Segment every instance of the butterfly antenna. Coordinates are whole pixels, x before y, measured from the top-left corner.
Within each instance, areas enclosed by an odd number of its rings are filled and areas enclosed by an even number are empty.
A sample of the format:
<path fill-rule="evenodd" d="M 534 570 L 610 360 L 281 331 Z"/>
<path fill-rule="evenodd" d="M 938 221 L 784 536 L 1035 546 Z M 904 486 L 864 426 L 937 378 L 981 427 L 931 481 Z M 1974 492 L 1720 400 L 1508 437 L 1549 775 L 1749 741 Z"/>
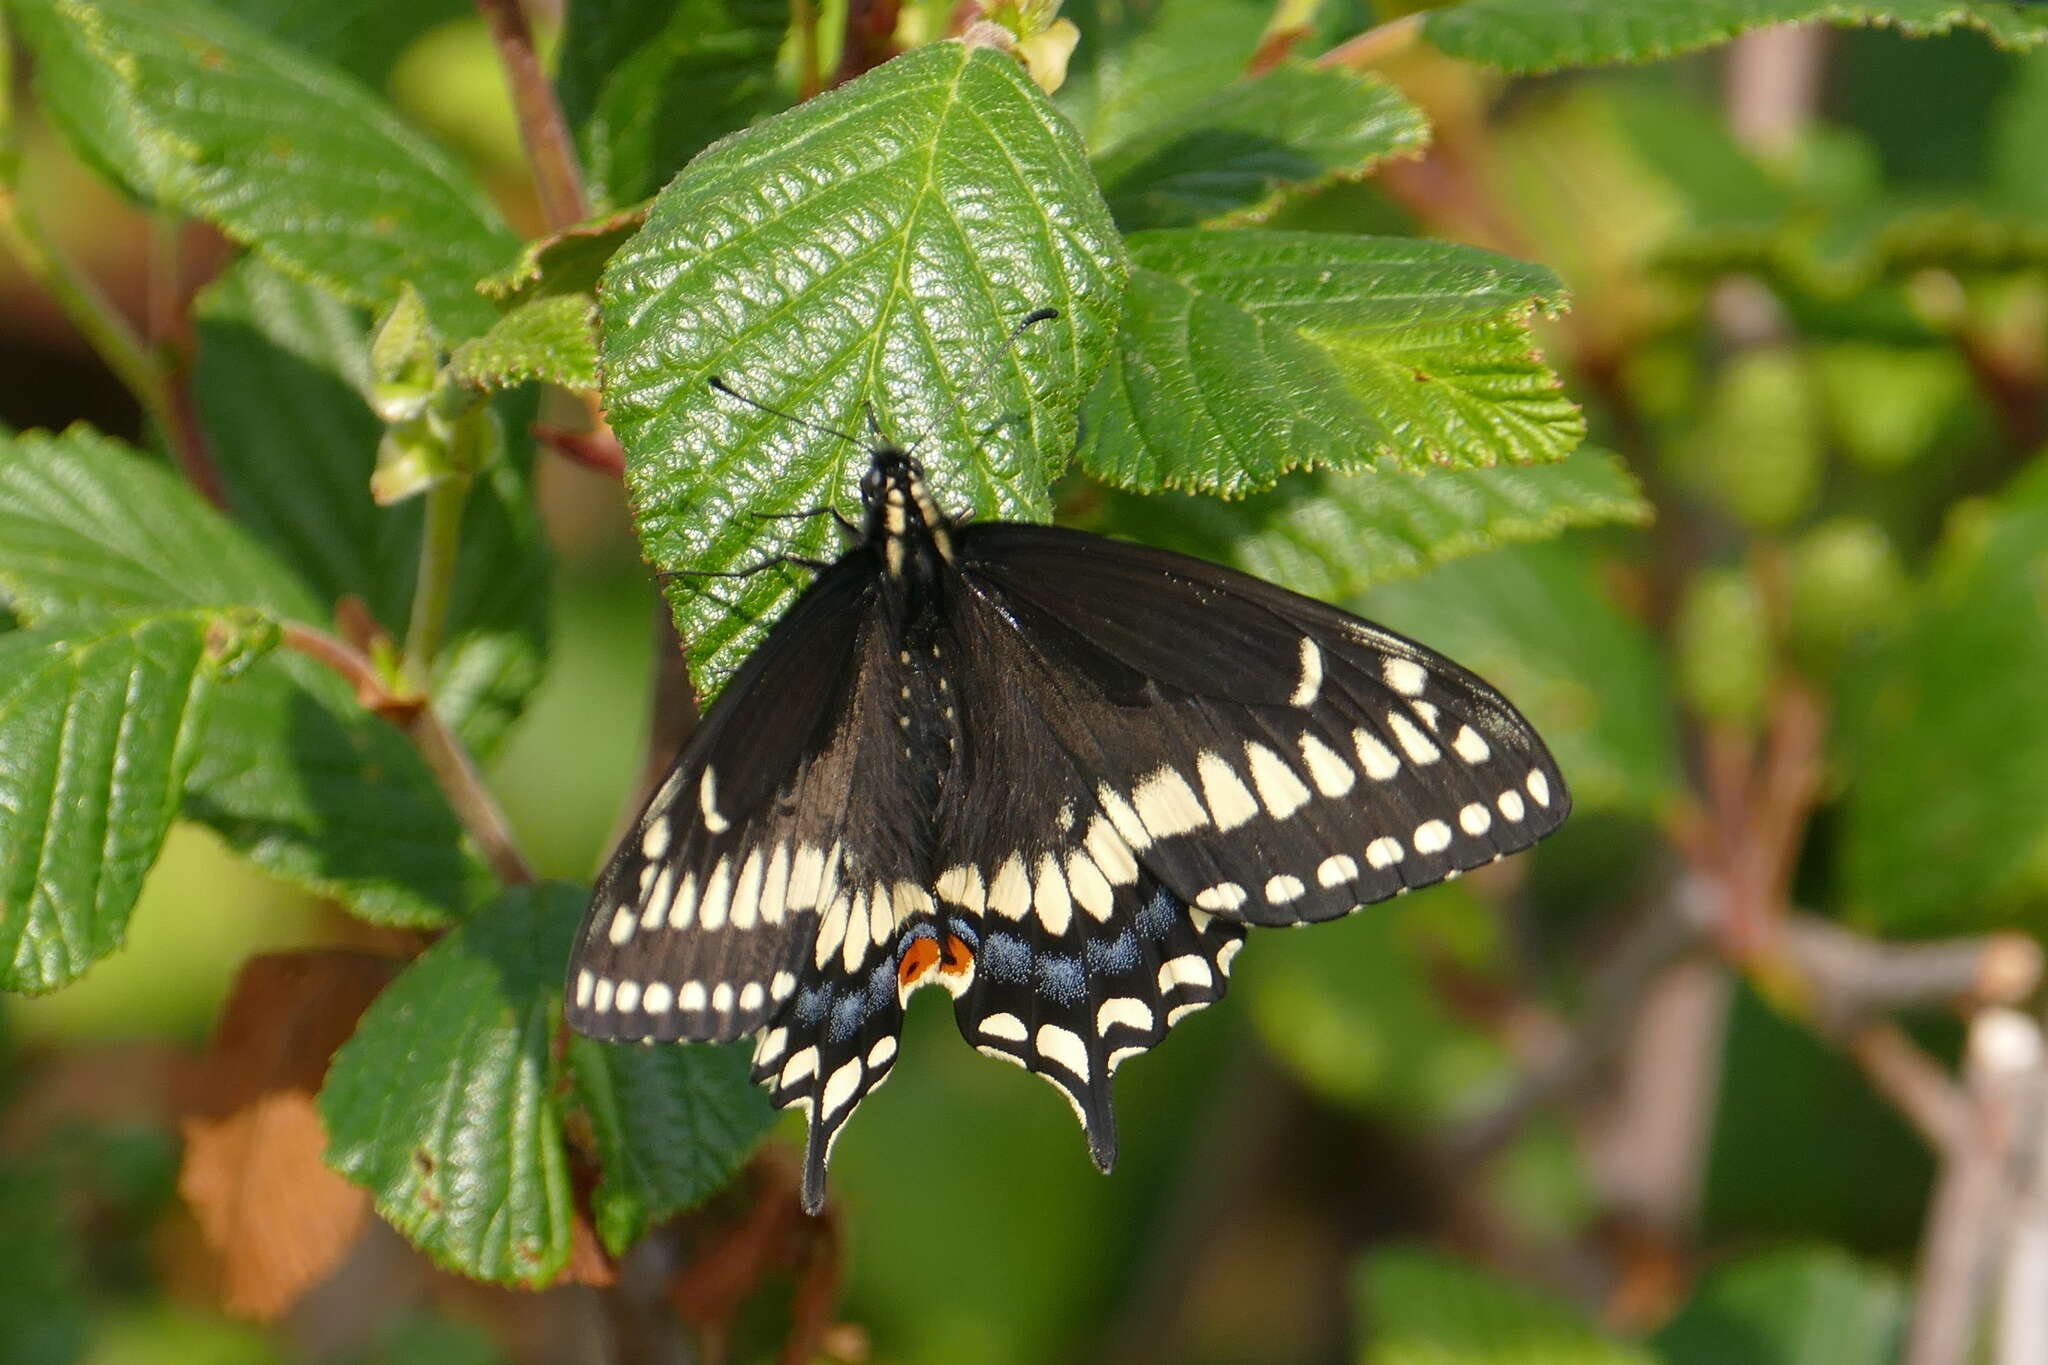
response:
<path fill-rule="evenodd" d="M 805 419 L 738 392 L 717 375 L 708 377 L 708 384 L 713 390 L 756 409 L 791 422 L 801 427 L 837 438 L 856 445 L 866 444 L 857 437 L 835 428 Z"/>
<path fill-rule="evenodd" d="M 957 389 L 947 417 L 957 416 L 970 396 L 979 389 L 997 363 L 1004 358 L 1026 331 L 1039 323 L 1059 318 L 1059 310 L 1051 308 L 1042 308 L 1031 311 L 1021 318 L 1003 341 L 992 346 L 980 365 L 967 382 Z M 905 454 L 911 454 L 929 438 L 938 424 L 936 419 L 908 447 Z"/>

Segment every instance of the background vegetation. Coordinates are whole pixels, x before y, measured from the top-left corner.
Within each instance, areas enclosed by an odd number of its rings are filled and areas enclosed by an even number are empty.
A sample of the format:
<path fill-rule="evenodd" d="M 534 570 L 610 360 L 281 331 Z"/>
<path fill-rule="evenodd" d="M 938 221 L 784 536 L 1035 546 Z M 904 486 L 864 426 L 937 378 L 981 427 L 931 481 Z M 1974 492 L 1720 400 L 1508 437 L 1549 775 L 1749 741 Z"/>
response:
<path fill-rule="evenodd" d="M 2036 999 L 2048 898 L 2048 79 L 2048 7 L 1984 0 L 1469 0 L 1416 14 L 1362 0 L 948 5 L 926 0 L 573 0 L 568 9 L 502 0 L 0 0 L 0 823 L 0 1358 L 9 1361 L 1079 1361 L 1850 1365 L 2048 1361 L 2048 1093 Z M 1230 995 L 1124 1076 L 1121 1166 L 1104 1180 L 1046 1087 L 973 1055 L 929 1001 L 912 1012 L 900 1072 L 839 1145 L 826 1217 L 796 1211 L 792 1148 L 730 1049 L 609 1049 L 560 1034 L 558 985 L 586 880 L 635 790 L 801 579 L 773 572 L 655 604 L 646 567 L 720 569 L 827 547 L 824 524 L 748 517 L 851 496 L 843 448 L 708 399 L 716 370 L 818 420 L 934 431 L 928 463 L 949 505 L 1146 538 L 1240 565 L 1414 632 L 1502 685 L 1550 736 L 1579 801 L 1572 823 L 1532 856 L 1308 933 L 1255 939 Z M 1061 307 L 961 411 L 952 387 L 1024 311 Z"/>

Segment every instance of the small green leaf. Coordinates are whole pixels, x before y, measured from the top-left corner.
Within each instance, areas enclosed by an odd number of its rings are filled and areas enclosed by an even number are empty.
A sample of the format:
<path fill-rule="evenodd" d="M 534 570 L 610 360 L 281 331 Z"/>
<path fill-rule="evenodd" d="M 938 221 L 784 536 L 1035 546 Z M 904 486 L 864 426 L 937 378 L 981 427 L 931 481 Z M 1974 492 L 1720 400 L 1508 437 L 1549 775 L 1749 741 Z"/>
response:
<path fill-rule="evenodd" d="M 1103 6 L 1075 55 L 1079 67 L 1059 92 L 1058 103 L 1079 129 L 1091 153 L 1105 150 L 1150 128 L 1170 124 L 1242 77 L 1270 17 L 1271 6 L 1251 0 L 1163 0 L 1150 10 L 1150 21 L 1134 31 L 1118 23 L 1120 7 Z"/>
<path fill-rule="evenodd" d="M 1121 247 L 1071 131 L 1012 59 L 944 41 L 909 53 L 792 111 L 754 126 L 702 155 L 657 198 L 645 229 L 614 256 L 602 287 L 606 410 L 628 457 L 627 475 L 646 557 L 661 569 L 736 570 L 779 553 L 819 554 L 834 534 L 826 518 L 763 520 L 760 515 L 853 501 L 867 458 L 859 447 L 720 396 L 705 381 L 722 374 L 740 391 L 816 424 L 865 430 L 864 404 L 873 402 L 884 432 L 919 447 L 936 491 L 952 508 L 1041 521 L 1051 512 L 1047 485 L 1071 447 L 1078 404 L 1108 345 L 1124 281 Z M 672 583 L 671 600 L 704 695 L 711 694 L 801 585 L 792 575 L 763 573 L 707 593 L 701 580 Z M 1010 344 L 1016 322 L 1038 306 L 1061 314 Z"/>
<path fill-rule="evenodd" d="M 209 619 L 203 612 L 54 624 L 0 635 L 0 892 L 0 989 L 39 992 L 62 986 L 121 945 L 145 874 L 154 862 L 178 808 L 180 792 L 192 762 L 212 673 L 204 662 Z"/>
<path fill-rule="evenodd" d="M 552 1279 L 568 1261 L 573 1210 L 560 1124 L 561 1065 L 552 1043 L 561 1021 L 559 985 L 586 895 L 576 886 L 546 884 L 513 889 L 416 959 L 366 1011 L 353 1037 L 337 1052 L 319 1098 L 331 1167 L 372 1192 L 379 1212 L 439 1264 L 473 1278 L 535 1287 Z"/>
<path fill-rule="evenodd" d="M 1090 473 L 1120 487 L 1243 494 L 1269 486 L 1288 470 L 1319 466 L 1357 471 L 1386 456 L 1409 468 L 1561 459 L 1584 435 L 1584 420 L 1535 350 L 1527 327 L 1532 311 L 1562 307 L 1563 289 L 1549 271 L 1469 247 L 1401 238 L 1349 237 L 1307 232 L 1164 230 L 1132 235 L 1132 282 L 1112 363 L 1084 408 L 1081 460 Z"/>
<path fill-rule="evenodd" d="M 1769 25 L 1819 20 L 1842 24 L 1883 24 L 1915 36 L 1939 34 L 1959 26 L 1978 28 L 2002 46 L 2029 48 L 2048 40 L 2048 19 L 1996 0 L 1891 0 L 1879 3 L 1856 3 L 1851 0 L 1467 0 L 1427 14 L 1423 31 L 1430 42 L 1448 55 L 1514 72 L 1532 73 L 1576 66 L 1652 61 L 1728 40 L 1744 32 Z"/>
<path fill-rule="evenodd" d="M 1896 642 L 1856 672 L 1843 750 L 1850 769 L 1841 854 L 1850 897 L 1867 921 L 1890 933 L 1955 933 L 1973 928 L 2010 927 L 2011 906 L 2004 902 L 2048 828 L 2048 712 L 2041 704 L 2042 679 L 2048 678 L 2048 463 L 2037 462 L 1993 504 L 1974 518 L 1958 518 L 1934 580 Z"/>
<path fill-rule="evenodd" d="M 651 1048 L 602 1043 L 574 1035 L 569 1042 L 568 1061 L 579 1104 L 589 1119 L 604 1177 L 590 1197 L 597 1230 L 608 1251 L 619 1256 L 656 1223 L 695 1205 L 728 1182 L 775 1120 L 764 1091 L 750 1082 L 744 1046 L 657 1045 Z"/>
<path fill-rule="evenodd" d="M 1609 1339 L 1580 1311 L 1447 1258 L 1419 1251 L 1395 1250 L 1376 1253 L 1362 1262 L 1354 1285 L 1361 1320 L 1365 1325 L 1361 1365 L 1595 1365 L 1653 1365 L 1654 1357 L 1642 1348 Z"/>
<path fill-rule="evenodd" d="M 1659 1332 L 1654 1342 L 1667 1365 L 1720 1365 L 1739 1360 L 1745 1365 L 1889 1365 L 1900 1358 L 1910 1305 L 1906 1287 L 1895 1273 L 1860 1263 L 1835 1248 L 1787 1248 L 1752 1256 L 1717 1270 L 1671 1322 Z"/>
<path fill-rule="evenodd" d="M 1253 221 L 1272 213 L 1286 195 L 1321 188 L 1340 180 L 1360 178 L 1389 156 L 1418 154 L 1428 141 L 1428 125 L 1420 110 L 1380 79 L 1291 63 L 1256 79 L 1239 81 L 1096 152 L 1093 160 L 1110 208 L 1123 230 L 1194 225 L 1208 220 Z"/>
<path fill-rule="evenodd" d="M 1332 601 L 1353 598 L 1377 584 L 1422 574 L 1435 565 L 1505 544 L 1548 539 L 1570 528 L 1609 524 L 1646 525 L 1653 512 L 1635 479 L 1612 452 L 1583 447 L 1556 464 L 1451 470 L 1431 468 L 1414 475 L 1389 463 L 1372 472 L 1344 476 L 1323 471 L 1286 475 L 1277 487 L 1235 502 L 1182 494 L 1108 494 L 1098 527 L 1201 557 L 1219 559 L 1310 596 Z"/>
<path fill-rule="evenodd" d="M 200 0 L 10 0 L 25 39 L 42 64 L 38 84 L 52 114 L 85 155 L 115 172 L 131 189 L 164 206 L 205 219 L 298 277 L 317 282 L 359 305 L 382 307 L 409 281 L 421 292 L 439 324 L 456 338 L 483 331 L 494 312 L 473 290 L 474 281 L 503 264 L 517 246 L 488 199 L 452 158 L 404 125 L 392 111 L 353 79 L 258 32 Z"/>
<path fill-rule="evenodd" d="M 264 870 L 338 900 L 375 922 L 422 925 L 444 922 L 468 905 L 488 874 L 463 846 L 461 830 L 415 750 L 393 728 L 360 708 L 347 685 L 307 658 L 280 653 L 256 662 L 247 675 L 215 698 L 207 733 L 188 785 L 185 814 L 207 823 Z M 252 606 L 280 620 L 318 621 L 323 612 L 304 586 L 234 525 L 205 505 L 168 471 L 81 427 L 57 437 L 27 435 L 0 449 L 0 586 L 14 611 L 29 621 L 87 613 L 143 614 Z"/>
<path fill-rule="evenodd" d="M 483 336 L 461 344 L 450 358 L 451 372 L 458 382 L 494 391 L 538 380 L 571 388 L 593 389 L 597 383 L 597 310 L 594 300 L 585 294 L 537 297 L 508 313 Z"/>
<path fill-rule="evenodd" d="M 385 423 L 403 422 L 422 415 L 432 397 L 440 362 L 440 344 L 423 300 L 409 283 L 401 283 L 395 300 L 378 321 L 369 339 L 368 356 L 371 381 L 369 396 L 372 409 Z"/>
<path fill-rule="evenodd" d="M 359 316 L 331 295 L 247 258 L 222 274 L 197 301 L 194 393 L 231 509 L 238 520 L 303 576 L 322 603 L 355 594 L 394 635 L 408 619 L 419 557 L 422 507 L 378 508 L 369 487 L 382 426 L 367 407 L 366 331 Z M 439 712 L 475 752 L 487 753 L 519 714 L 540 676 L 548 640 L 549 557 L 525 475 L 512 458 L 492 457 L 471 488 L 462 529 L 460 557 L 445 643 L 437 656 L 430 687 Z M 526 423 L 500 401 L 505 428 L 520 432 Z"/>
<path fill-rule="evenodd" d="M 1676 744 L 1668 694 L 1656 653 L 1643 627 L 1623 614 L 1601 591 L 1587 555 L 1569 540 L 1507 548 L 1445 564 L 1422 578 L 1377 588 L 1365 601 L 1366 615 L 1423 640 L 1493 683 L 1528 715 L 1555 755 L 1579 807 L 1654 813 L 1677 791 Z"/>
<path fill-rule="evenodd" d="M 562 49 L 558 82 L 564 114 L 576 132 L 589 187 L 598 203 L 629 204 L 657 190 L 708 143 L 789 102 L 777 79 L 777 58 L 792 14 L 784 0 L 581 0 L 571 9 Z"/>
<path fill-rule="evenodd" d="M 478 289 L 487 296 L 505 303 L 523 302 L 532 297 L 569 294 L 595 294 L 602 271 L 614 253 L 645 223 L 652 201 L 648 199 L 633 206 L 594 218 L 529 241 L 511 266 L 479 282 Z"/>

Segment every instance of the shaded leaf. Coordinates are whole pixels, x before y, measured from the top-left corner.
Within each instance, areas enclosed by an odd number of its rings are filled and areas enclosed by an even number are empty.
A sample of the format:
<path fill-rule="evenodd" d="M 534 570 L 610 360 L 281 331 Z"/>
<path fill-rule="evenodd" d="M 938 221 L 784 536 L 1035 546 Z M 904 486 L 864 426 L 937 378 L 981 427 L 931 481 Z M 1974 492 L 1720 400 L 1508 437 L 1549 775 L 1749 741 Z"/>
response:
<path fill-rule="evenodd" d="M 370 490 L 382 425 L 368 408 L 367 330 L 359 314 L 318 288 L 295 281 L 257 261 L 245 259 L 216 280 L 198 299 L 194 393 L 232 512 L 298 572 L 323 603 L 358 595 L 387 630 L 398 635 L 409 617 L 419 558 L 424 506 L 378 507 Z M 502 454 L 473 484 L 463 519 L 459 559 L 446 630 L 429 685 L 440 713 L 475 752 L 486 754 L 520 712 L 541 674 L 548 634 L 549 556 L 524 473 Z"/>
<path fill-rule="evenodd" d="M 728 1182 L 775 1120 L 764 1091 L 748 1080 L 747 1048 L 660 1044 L 652 1048 L 598 1042 L 572 1035 L 567 1056 L 579 1105 L 588 1116 L 604 1176 L 590 1198 L 597 1228 L 606 1248 L 616 1257 L 645 1234 L 648 1227 L 698 1203 Z"/>
<path fill-rule="evenodd" d="M 1654 1341 L 1668 1365 L 1716 1365 L 1739 1360 L 1748 1365 L 1888 1365 L 1900 1357 L 1910 1304 L 1906 1287 L 1894 1273 L 1861 1264 L 1837 1249 L 1819 1246 L 1763 1252 L 1717 1270 Z"/>
<path fill-rule="evenodd" d="M 470 0 L 421 0 L 396 6 L 385 0 L 214 0 L 221 8 L 277 40 L 346 70 L 374 88 L 381 85 L 392 64 L 410 42 L 430 28 L 475 12 Z"/>
<path fill-rule="evenodd" d="M 551 1043 L 560 1025 L 560 982 L 586 896 L 575 886 L 544 884 L 511 889 L 409 965 L 364 1014 L 356 1033 L 337 1053 L 318 1100 L 329 1137 L 327 1162 L 372 1193 L 378 1211 L 438 1264 L 482 1280 L 531 1286 L 547 1283 L 570 1262 L 573 1210 L 560 1127 L 561 1064 Z"/>
<path fill-rule="evenodd" d="M 210 680 L 205 660 L 209 615 L 194 613 L 60 623 L 0 635 L 0 882 L 0 949 L 6 954 L 0 989 L 43 992 L 60 986 L 121 945 L 137 895 L 178 809 L 180 792 L 194 755 Z"/>
<path fill-rule="evenodd" d="M 1230 83 L 1199 103 L 1097 151 L 1093 160 L 1110 208 L 1123 230 L 1193 225 L 1213 218 L 1256 219 L 1272 212 L 1288 193 L 1310 191 L 1343 179 L 1360 178 L 1388 156 L 1419 154 L 1429 136 L 1423 113 L 1386 82 L 1336 70 L 1289 64 L 1258 78 Z"/>
<path fill-rule="evenodd" d="M 431 1360 L 436 1365 L 501 1365 L 505 1358 L 488 1330 L 482 1326 L 416 1311 L 400 1314 L 386 1320 L 372 1334 L 370 1342 L 357 1354 L 345 1357 L 346 1365 L 414 1365 Z"/>
<path fill-rule="evenodd" d="M 1939 34 L 1959 26 L 1977 28 L 2002 46 L 2032 47 L 2048 40 L 2048 18 L 1997 0 L 1891 0 L 1881 3 L 1854 3 L 1847 0 L 1466 0 L 1428 14 L 1422 30 L 1431 43 L 1449 55 L 1515 72 L 1549 71 L 1564 67 L 1657 60 L 1727 40 L 1749 30 L 1774 24 L 1821 20 L 1842 24 L 1884 24 L 1914 35 Z"/>
<path fill-rule="evenodd" d="M 598 204 L 624 205 L 654 192 L 708 143 L 789 102 L 777 79 L 776 63 L 792 11 L 780 0 L 580 0 L 571 10 L 559 61 L 558 87 L 565 117 L 575 131 L 590 191 Z"/>
<path fill-rule="evenodd" d="M 38 87 L 54 117 L 88 158 L 114 171 L 131 189 L 167 207 L 208 220 L 286 270 L 366 307 L 387 303 L 406 280 L 419 290 L 445 331 L 460 338 L 483 330 L 494 310 L 472 290 L 475 281 L 503 263 L 517 245 L 484 194 L 449 155 L 414 132 L 357 81 L 198 0 L 11 0 L 24 38 L 44 65 Z"/>
<path fill-rule="evenodd" d="M 1645 630 L 1605 597 L 1580 546 L 1567 541 L 1506 548 L 1445 564 L 1422 578 L 1376 588 L 1364 601 L 1366 614 L 1395 629 L 1416 635 L 1499 687 L 1530 718 L 1551 748 L 1580 808 L 1611 807 L 1653 813 L 1677 790 L 1676 744 L 1668 693 L 1658 657 Z"/>
<path fill-rule="evenodd" d="M 584 294 L 539 297 L 512 310 L 482 336 L 461 344 L 450 357 L 449 365 L 457 381 L 495 392 L 537 380 L 572 388 L 594 388 L 597 383 L 597 310 L 594 300 Z"/>
<path fill-rule="evenodd" d="M 462 831 L 416 752 L 392 727 L 361 709 L 347 685 L 307 658 L 278 654 L 261 660 L 214 698 L 208 731 L 189 778 L 184 813 L 211 826 L 260 867 L 377 921 L 418 926 L 443 922 L 464 908 L 489 875 L 464 847 Z M 142 614 L 249 605 L 282 620 L 319 620 L 321 612 L 301 583 L 167 471 L 82 427 L 59 436 L 23 435 L 0 457 L 0 584 L 15 611 L 30 621 L 84 612 Z"/>
<path fill-rule="evenodd" d="M 15 1365 L 72 1365 L 83 1353 L 92 1319 L 79 1281 L 82 1257 L 78 1237 L 64 1208 L 59 1184 L 44 1162 L 0 1161 L 0 1357 Z"/>
<path fill-rule="evenodd" d="M 734 570 L 781 552 L 819 554 L 835 534 L 826 518 L 763 521 L 758 515 L 853 501 L 868 458 L 859 447 L 742 406 L 707 389 L 706 376 L 723 373 L 748 396 L 842 430 L 864 425 L 863 404 L 874 403 L 886 433 L 929 439 L 919 452 L 947 505 L 987 515 L 1043 520 L 1051 510 L 1046 486 L 1071 444 L 1080 391 L 1092 380 L 1113 329 L 1123 276 L 1121 246 L 1069 129 L 1012 59 L 941 41 L 718 144 L 657 198 L 645 229 L 614 256 L 601 289 L 606 409 L 624 449 L 645 555 L 661 569 Z M 714 593 L 685 578 L 670 584 L 671 601 L 705 695 L 713 691 L 802 584 L 790 574 L 759 574 Z M 1060 317 L 1006 344 L 1017 320 L 1040 305 L 1060 309 Z M 966 389 L 986 358 L 994 367 Z"/>
<path fill-rule="evenodd" d="M 1609 1339 L 1575 1309 L 1442 1256 L 1414 1251 L 1399 1250 L 1376 1253 L 1362 1263 L 1355 1283 L 1366 1343 L 1359 1356 L 1364 1365 L 1640 1365 L 1651 1365 L 1653 1357 L 1643 1349 Z"/>
<path fill-rule="evenodd" d="M 2048 713 L 2040 704 L 2041 679 L 2048 676 L 2048 464 L 2038 461 L 1978 518 L 1958 518 L 1935 577 L 1895 644 L 1859 669 L 1843 747 L 1852 772 L 1845 796 L 1842 865 L 1850 898 L 1866 920 L 1890 933 L 1945 933 L 1972 927 L 2009 927 L 2011 907 L 2004 902 L 2048 828 Z"/>
<path fill-rule="evenodd" d="M 1059 92 L 1057 103 L 1068 114 L 1093 154 L 1176 120 L 1243 76 L 1268 20 L 1272 7 L 1249 0 L 1161 0 L 1142 27 L 1132 29 L 1117 8 L 1104 6 L 1075 53 L 1077 66 Z"/>
<path fill-rule="evenodd" d="M 1419 575 L 1437 564 L 1504 544 L 1548 539 L 1576 526 L 1648 523 L 1652 510 L 1635 479 L 1612 452 L 1583 447 L 1556 464 L 1451 470 L 1429 469 L 1412 475 L 1389 462 L 1373 472 L 1345 476 L 1322 471 L 1286 475 L 1275 488 L 1234 502 L 1184 494 L 1108 494 L 1098 527 L 1201 557 L 1221 560 L 1308 595 L 1328 600 L 1352 598 L 1380 583 Z"/>
<path fill-rule="evenodd" d="M 618 248 L 645 223 L 651 200 L 569 226 L 528 242 L 512 265 L 478 283 L 479 291 L 502 302 L 520 302 L 535 296 L 595 293 L 602 271 Z"/>
<path fill-rule="evenodd" d="M 325 1137 L 313 1101 L 331 1057 L 396 969 L 389 960 L 339 949 L 260 955 L 243 964 L 201 1067 L 196 1104 L 180 1123 L 185 1146 L 178 1188 L 222 1266 L 222 1299 L 229 1313 L 272 1322 L 335 1267 L 359 1234 L 369 1209 L 367 1196 L 321 1163 Z"/>
<path fill-rule="evenodd" d="M 1385 456 L 1408 468 L 1560 459 L 1584 436 L 1584 420 L 1535 350 L 1527 326 L 1533 310 L 1561 307 L 1564 291 L 1550 271 L 1468 247 L 1402 238 L 1350 237 L 1308 232 L 1161 230 L 1131 236 L 1132 279 L 1111 365 L 1084 406 L 1080 460 L 1090 473 L 1122 488 L 1245 493 L 1269 486 L 1288 470 L 1322 466 L 1356 471 Z"/>

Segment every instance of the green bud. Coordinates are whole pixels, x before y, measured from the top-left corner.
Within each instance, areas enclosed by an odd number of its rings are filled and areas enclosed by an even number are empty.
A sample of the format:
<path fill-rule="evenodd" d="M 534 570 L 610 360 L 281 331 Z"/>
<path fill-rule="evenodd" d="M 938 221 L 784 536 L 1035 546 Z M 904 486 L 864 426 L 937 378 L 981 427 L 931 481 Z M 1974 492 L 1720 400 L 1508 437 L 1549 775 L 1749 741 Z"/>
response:
<path fill-rule="evenodd" d="M 390 426 L 380 441 L 369 486 L 374 501 L 381 506 L 390 506 L 420 494 L 452 473 L 448 463 L 446 438 L 431 418 L 424 416 Z"/>
<path fill-rule="evenodd" d="M 1719 569 L 1702 572 L 1689 585 L 1675 624 L 1678 678 L 1681 692 L 1688 705 L 1702 717 L 1749 727 L 1760 723 L 1774 669 L 1773 651 L 1765 606 L 1748 577 L 1739 571 Z"/>
<path fill-rule="evenodd" d="M 438 340 L 420 296 L 407 282 L 389 311 L 378 324 L 370 342 L 369 355 L 372 383 L 370 398 L 372 408 L 387 423 L 398 424 L 420 417 L 434 395 L 440 363 Z"/>
<path fill-rule="evenodd" d="M 1793 547 L 1790 562 L 1790 625 L 1794 644 L 1808 663 L 1824 668 L 1832 665 L 1858 636 L 1881 626 L 1895 615 L 1906 591 L 1906 575 L 1894 547 L 1881 527 L 1863 518 L 1835 518 L 1807 532 Z"/>
<path fill-rule="evenodd" d="M 225 681 L 238 677 L 256 662 L 276 648 L 282 635 L 276 620 L 263 613 L 247 607 L 233 607 L 223 611 L 210 623 L 206 640 L 206 660 L 214 678 Z"/>
<path fill-rule="evenodd" d="M 1733 515 L 1752 526 L 1771 529 L 1789 524 L 1808 511 L 1817 499 L 1823 470 L 1824 447 L 1818 404 L 1800 355 L 1787 347 L 1764 347 L 1734 357 L 1717 379 L 1701 425 L 1680 441 L 1673 454 L 1678 473 L 1691 487 L 1725 506 Z"/>

